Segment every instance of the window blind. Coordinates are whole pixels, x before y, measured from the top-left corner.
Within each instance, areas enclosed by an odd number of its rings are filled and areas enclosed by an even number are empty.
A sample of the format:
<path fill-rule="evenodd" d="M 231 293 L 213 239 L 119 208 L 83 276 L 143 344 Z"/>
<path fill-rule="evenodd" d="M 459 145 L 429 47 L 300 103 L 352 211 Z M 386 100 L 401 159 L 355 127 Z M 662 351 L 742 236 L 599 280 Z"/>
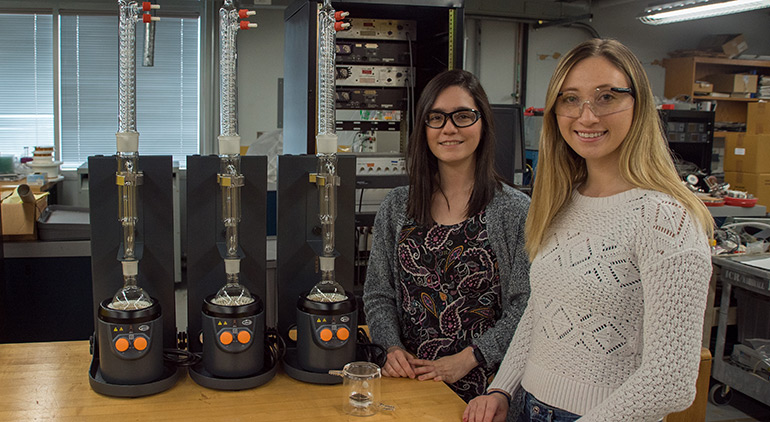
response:
<path fill-rule="evenodd" d="M 118 126 L 118 21 L 116 16 L 63 15 L 60 22 L 61 124 L 61 155 L 64 167 L 71 168 L 77 167 L 93 155 L 113 155 L 116 149 L 115 135 Z M 137 24 L 136 61 L 136 124 L 139 135 L 139 155 L 171 155 L 184 166 L 185 156 L 199 153 L 199 70 L 199 22 L 197 18 L 164 18 L 156 23 L 154 67 L 142 67 L 142 54 L 144 35 L 144 24 Z"/>
<path fill-rule="evenodd" d="M 34 146 L 54 146 L 53 92 L 52 16 L 43 14 L 0 14 L 0 83 L 0 153 L 22 156 L 25 147 L 29 147 L 30 155 Z"/>

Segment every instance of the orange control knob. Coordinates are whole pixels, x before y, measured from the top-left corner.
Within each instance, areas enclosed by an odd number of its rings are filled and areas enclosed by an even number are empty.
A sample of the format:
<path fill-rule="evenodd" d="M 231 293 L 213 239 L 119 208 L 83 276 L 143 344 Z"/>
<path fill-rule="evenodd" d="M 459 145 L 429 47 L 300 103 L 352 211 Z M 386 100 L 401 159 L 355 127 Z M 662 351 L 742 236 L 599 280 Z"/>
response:
<path fill-rule="evenodd" d="M 142 351 L 146 349 L 148 344 L 147 340 L 143 337 L 138 337 L 134 339 L 133 345 L 137 350 Z"/>
<path fill-rule="evenodd" d="M 320 333 L 320 337 L 322 341 L 329 341 L 332 339 L 333 335 L 332 331 L 330 329 L 326 328 L 322 329 Z"/>
<path fill-rule="evenodd" d="M 248 331 L 244 330 L 242 331 L 241 331 L 237 334 L 237 338 L 239 343 L 244 344 L 248 343 L 251 339 L 251 335 Z"/>
<path fill-rule="evenodd" d="M 339 340 L 344 341 L 348 339 L 350 334 L 349 330 L 345 327 L 341 327 L 337 330 L 336 334 Z"/>
<path fill-rule="evenodd" d="M 229 331 L 225 331 L 220 334 L 219 338 L 221 343 L 225 345 L 229 345 L 233 340 L 233 336 Z"/>
<path fill-rule="evenodd" d="M 127 339 L 125 338 L 118 338 L 115 342 L 115 347 L 117 351 L 121 352 L 125 352 L 129 347 L 129 343 Z"/>

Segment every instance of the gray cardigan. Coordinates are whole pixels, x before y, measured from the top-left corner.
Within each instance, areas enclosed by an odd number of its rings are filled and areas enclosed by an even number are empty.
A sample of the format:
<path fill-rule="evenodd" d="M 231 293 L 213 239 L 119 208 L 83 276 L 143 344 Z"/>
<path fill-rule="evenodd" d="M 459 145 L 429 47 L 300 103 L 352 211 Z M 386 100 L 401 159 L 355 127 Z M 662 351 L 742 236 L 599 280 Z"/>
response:
<path fill-rule="evenodd" d="M 486 208 L 487 228 L 490 244 L 497 257 L 502 293 L 502 316 L 495 325 L 473 341 L 482 353 L 489 368 L 501 362 L 528 301 L 530 291 L 529 278 L 529 261 L 525 249 L 524 225 L 530 201 L 526 195 L 504 184 L 502 191 L 498 191 Z M 396 250 L 399 234 L 404 224 L 411 220 L 406 215 L 409 187 L 400 187 L 394 189 L 386 196 L 375 218 L 372 249 L 370 255 L 363 297 L 366 319 L 373 341 L 387 348 L 398 346 L 404 348 L 400 335 L 400 320 L 402 313 L 398 300 L 402 297 L 399 284 L 396 280 L 400 273 Z"/>

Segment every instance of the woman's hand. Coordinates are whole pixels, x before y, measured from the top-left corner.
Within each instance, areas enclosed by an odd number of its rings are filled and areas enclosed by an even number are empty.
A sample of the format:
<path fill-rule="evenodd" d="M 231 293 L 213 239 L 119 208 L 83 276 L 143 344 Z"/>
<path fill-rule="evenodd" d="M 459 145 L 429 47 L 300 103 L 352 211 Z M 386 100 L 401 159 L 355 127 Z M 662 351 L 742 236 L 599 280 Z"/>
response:
<path fill-rule="evenodd" d="M 468 404 L 463 414 L 462 418 L 463 422 L 503 422 L 506 420 L 509 404 L 505 396 L 501 394 L 487 394 L 472 399 Z"/>
<path fill-rule="evenodd" d="M 397 346 L 392 346 L 388 351 L 386 363 L 382 369 L 382 375 L 389 377 L 404 377 L 415 378 L 416 375 L 414 369 L 408 361 L 414 357 L 403 349 Z"/>
<path fill-rule="evenodd" d="M 478 365 L 471 347 L 467 347 L 457 354 L 451 355 L 434 360 L 428 360 L 412 358 L 408 361 L 414 368 L 419 380 L 427 380 L 442 381 L 448 383 L 453 383 L 459 380 L 467 374 Z"/>

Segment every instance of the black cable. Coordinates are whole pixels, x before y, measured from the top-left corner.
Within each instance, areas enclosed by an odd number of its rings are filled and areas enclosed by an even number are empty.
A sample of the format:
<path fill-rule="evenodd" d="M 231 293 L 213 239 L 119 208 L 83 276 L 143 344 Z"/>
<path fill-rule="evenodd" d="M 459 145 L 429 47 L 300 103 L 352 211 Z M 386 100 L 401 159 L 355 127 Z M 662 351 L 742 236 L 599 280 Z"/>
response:
<path fill-rule="evenodd" d="M 356 235 L 354 241 L 354 270 L 354 285 L 360 285 L 360 280 L 359 271 L 356 265 L 359 257 L 361 244 L 359 239 L 361 235 L 360 228 L 356 226 Z M 358 213 L 362 213 L 362 204 L 364 192 L 364 188 L 360 188 L 360 192 L 358 208 Z"/>
<path fill-rule="evenodd" d="M 191 352 L 187 350 L 175 349 L 164 349 L 163 352 L 164 359 L 165 361 L 174 363 L 177 367 L 189 367 L 195 365 L 201 361 L 201 355 Z"/>
<path fill-rule="evenodd" d="M 387 350 L 381 345 L 374 343 L 372 343 L 369 337 L 363 328 L 359 327 L 357 330 L 357 343 L 358 359 L 374 363 L 381 367 L 385 365 L 387 358 Z"/>
<path fill-rule="evenodd" d="M 362 211 L 362 203 L 364 192 L 364 188 L 361 188 L 360 191 L 359 201 L 358 212 L 361 213 Z"/>
<path fill-rule="evenodd" d="M 407 120 L 407 135 L 411 132 L 412 124 L 415 124 L 414 97 L 414 88 L 416 76 L 416 70 L 413 65 L 413 61 L 412 44 L 410 35 L 407 31 L 406 35 L 408 43 L 409 57 L 409 84 L 407 84 L 407 109 L 408 113 Z"/>
<path fill-rule="evenodd" d="M 274 364 L 284 359 L 286 351 L 286 345 L 283 339 L 279 334 L 276 328 L 272 327 L 266 329 L 265 333 L 266 349 L 266 356 L 272 360 Z"/>

